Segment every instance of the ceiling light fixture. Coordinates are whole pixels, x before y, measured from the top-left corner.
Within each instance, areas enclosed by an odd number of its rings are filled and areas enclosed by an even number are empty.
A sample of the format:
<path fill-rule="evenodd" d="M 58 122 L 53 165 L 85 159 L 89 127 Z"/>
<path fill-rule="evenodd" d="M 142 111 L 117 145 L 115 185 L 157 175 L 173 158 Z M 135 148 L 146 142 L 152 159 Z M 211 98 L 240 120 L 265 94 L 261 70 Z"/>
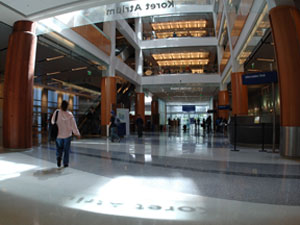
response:
<path fill-rule="evenodd" d="M 207 31 L 205 30 L 199 30 L 197 31 L 176 31 L 176 37 L 190 37 L 188 36 L 195 37 L 201 37 L 206 35 L 207 33 Z M 172 38 L 174 33 L 173 31 L 171 32 L 156 32 L 156 35 L 158 39 Z"/>
<path fill-rule="evenodd" d="M 51 61 L 60 59 L 66 57 L 63 55 L 54 57 L 48 58 L 46 58 L 46 61 Z"/>
<path fill-rule="evenodd" d="M 209 59 L 195 59 L 197 60 L 193 59 L 195 60 L 173 60 L 161 61 L 157 61 L 158 65 L 161 66 L 182 66 L 199 65 L 207 65 L 209 63 Z"/>
<path fill-rule="evenodd" d="M 271 58 L 256 58 L 257 61 L 266 62 L 275 62 L 275 59 Z"/>
<path fill-rule="evenodd" d="M 152 57 L 156 60 L 169 60 L 186 59 L 205 59 L 209 57 L 209 52 L 181 52 L 177 53 L 168 53 L 152 54 Z"/>
<path fill-rule="evenodd" d="M 247 71 L 252 72 L 262 72 L 262 70 L 254 69 L 247 69 Z"/>
<path fill-rule="evenodd" d="M 154 31 L 162 30 L 179 29 L 196 28 L 205 28 L 207 25 L 207 21 L 205 20 L 194 20 L 192 21 L 180 21 L 168 22 L 152 23 L 151 25 Z"/>
<path fill-rule="evenodd" d="M 56 72 L 54 72 L 46 73 L 47 76 L 52 75 L 58 74 L 62 72 L 58 71 Z"/>
<path fill-rule="evenodd" d="M 86 65 L 85 67 L 72 68 L 72 71 L 76 71 L 83 70 L 87 69 Z"/>
<path fill-rule="evenodd" d="M 130 87 L 126 87 L 123 92 L 124 95 L 126 92 L 129 88 Z"/>
<path fill-rule="evenodd" d="M 192 69 L 192 73 L 195 74 L 200 74 L 204 73 L 204 69 Z"/>
<path fill-rule="evenodd" d="M 101 94 L 101 92 L 96 91 L 86 88 L 80 86 L 65 82 L 61 80 L 55 79 L 52 78 L 53 81 L 61 83 L 62 85 L 73 89 L 88 93 L 95 95 L 96 95 L 100 96 Z"/>

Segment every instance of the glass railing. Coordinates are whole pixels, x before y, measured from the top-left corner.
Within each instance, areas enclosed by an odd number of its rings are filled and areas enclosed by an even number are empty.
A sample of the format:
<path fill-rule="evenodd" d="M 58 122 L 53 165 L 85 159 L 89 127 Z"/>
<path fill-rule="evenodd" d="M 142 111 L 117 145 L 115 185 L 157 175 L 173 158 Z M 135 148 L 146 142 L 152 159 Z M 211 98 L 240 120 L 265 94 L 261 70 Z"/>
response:
<path fill-rule="evenodd" d="M 238 61 L 242 66 L 248 58 L 265 35 L 266 33 L 270 31 L 270 24 L 268 11 L 268 7 L 266 4 L 264 8 L 261 13 L 260 11 L 260 16 L 257 21 L 241 51 L 237 58 Z"/>
<path fill-rule="evenodd" d="M 158 66 L 144 67 L 144 76 L 148 76 L 165 75 L 169 75 L 196 74 L 206 74 L 204 75 L 210 74 L 214 74 L 218 73 L 218 66 L 216 65 L 208 65 L 210 66 L 200 67 L 196 66 L 174 67 L 160 67 Z"/>
<path fill-rule="evenodd" d="M 126 1 L 113 4 L 103 5 L 100 1 L 99 5 L 88 9 L 80 10 L 60 15 L 50 18 L 38 21 L 37 33 L 41 34 L 49 32 L 54 31 L 59 33 L 63 29 L 104 22 L 109 21 L 119 20 L 133 18 L 152 16 L 159 15 L 170 15 L 184 13 L 196 13 L 204 7 L 210 7 L 214 1 L 210 0 L 178 0 L 170 1 L 162 3 L 158 3 L 154 0 L 155 1 Z"/>

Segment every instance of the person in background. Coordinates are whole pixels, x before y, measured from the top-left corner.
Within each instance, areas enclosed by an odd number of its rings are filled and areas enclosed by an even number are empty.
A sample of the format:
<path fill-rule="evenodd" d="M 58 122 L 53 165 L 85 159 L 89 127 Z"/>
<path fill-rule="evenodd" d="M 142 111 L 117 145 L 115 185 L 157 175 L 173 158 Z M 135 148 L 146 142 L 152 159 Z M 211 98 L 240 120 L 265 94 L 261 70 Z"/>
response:
<path fill-rule="evenodd" d="M 49 118 L 47 119 L 48 127 L 48 142 L 51 142 L 51 134 L 52 122 L 51 121 L 53 114 L 54 113 L 50 114 Z"/>
<path fill-rule="evenodd" d="M 221 130 L 221 126 L 222 118 L 220 117 L 219 116 L 216 120 L 216 132 L 220 132 Z"/>
<path fill-rule="evenodd" d="M 207 129 L 207 133 L 210 133 L 211 129 L 211 125 L 212 119 L 211 121 L 211 116 L 208 116 L 207 121 L 206 119 Z"/>
<path fill-rule="evenodd" d="M 115 116 L 115 112 L 113 111 L 111 111 L 110 127 L 110 134 L 111 140 L 113 143 L 116 139 L 119 143 L 120 141 L 120 136 L 119 138 L 118 133 L 117 120 Z"/>
<path fill-rule="evenodd" d="M 136 124 L 138 132 L 138 137 L 142 137 L 143 133 L 143 120 L 139 114 L 137 115 Z"/>
<path fill-rule="evenodd" d="M 57 166 L 60 167 L 61 165 L 62 155 L 63 157 L 63 163 L 64 167 L 68 167 L 69 165 L 69 154 L 71 141 L 72 137 L 72 133 L 78 138 L 80 138 L 80 134 L 75 121 L 73 114 L 69 111 L 67 110 L 68 108 L 68 102 L 64 100 L 61 105 L 61 109 L 57 109 L 53 114 L 52 118 L 51 119 L 51 123 L 54 124 L 55 122 L 55 117 L 57 112 L 58 114 L 56 123 L 58 127 L 58 135 L 56 141 L 56 148 Z"/>
<path fill-rule="evenodd" d="M 203 118 L 201 126 L 203 129 L 203 133 L 205 136 L 206 124 L 206 120 Z"/>

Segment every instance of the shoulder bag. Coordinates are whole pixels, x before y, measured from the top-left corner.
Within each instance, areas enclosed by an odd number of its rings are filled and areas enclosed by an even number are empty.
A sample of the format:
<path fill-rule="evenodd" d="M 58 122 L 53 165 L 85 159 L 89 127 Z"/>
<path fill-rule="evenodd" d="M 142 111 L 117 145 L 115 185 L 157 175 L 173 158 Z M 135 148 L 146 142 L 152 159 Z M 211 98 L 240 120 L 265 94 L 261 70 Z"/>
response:
<path fill-rule="evenodd" d="M 53 124 L 52 125 L 50 131 L 50 136 L 52 141 L 55 141 L 57 138 L 58 132 L 58 128 L 57 123 L 56 125 L 58 115 L 58 111 L 56 111 L 55 119 L 55 123 Z"/>

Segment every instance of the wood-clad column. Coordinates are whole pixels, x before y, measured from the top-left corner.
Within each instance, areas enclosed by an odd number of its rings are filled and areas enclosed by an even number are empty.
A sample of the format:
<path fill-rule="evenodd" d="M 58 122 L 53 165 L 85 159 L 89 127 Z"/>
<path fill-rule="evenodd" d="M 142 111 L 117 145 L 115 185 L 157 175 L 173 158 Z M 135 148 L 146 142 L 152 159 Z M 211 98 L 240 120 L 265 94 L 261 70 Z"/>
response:
<path fill-rule="evenodd" d="M 292 6 L 279 6 L 270 10 L 270 19 L 275 46 L 279 76 L 280 102 L 281 131 L 280 140 L 280 151 L 283 156 L 300 157 L 300 96 L 300 86 L 299 88 L 300 80 L 299 72 L 300 52 L 300 13 L 298 9 Z"/>
<path fill-rule="evenodd" d="M 3 146 L 6 148 L 10 148 L 19 149 L 32 147 L 32 120 L 33 98 L 33 85 L 37 39 L 35 33 L 35 27 L 33 22 L 29 21 L 17 21 L 14 25 L 12 34 L 10 35 L 6 59 L 4 89 L 4 100 L 3 123 Z"/>
<path fill-rule="evenodd" d="M 242 72 L 238 72 L 236 73 L 232 73 L 231 76 L 232 96 L 232 115 L 248 115 L 248 90 L 247 86 L 242 84 L 242 77 L 243 73 Z"/>
<path fill-rule="evenodd" d="M 152 125 L 154 126 L 155 130 L 157 130 L 159 126 L 159 113 L 158 100 L 152 100 L 151 105 L 151 117 Z"/>
<path fill-rule="evenodd" d="M 47 131 L 48 125 L 48 121 L 47 123 L 48 117 L 48 89 L 43 88 L 42 91 L 41 109 L 42 119 L 42 129 L 43 131 Z"/>
<path fill-rule="evenodd" d="M 229 98 L 228 91 L 226 90 L 222 90 L 224 91 L 219 91 L 218 98 L 218 107 L 227 106 L 229 105 Z M 229 116 L 229 109 L 219 109 L 218 112 L 219 117 L 224 118 L 227 120 L 228 120 Z"/>
<path fill-rule="evenodd" d="M 145 125 L 145 100 L 144 100 L 145 98 L 144 93 L 136 93 L 135 111 L 136 118 L 138 114 L 139 115 L 140 115 L 144 122 Z"/>
<path fill-rule="evenodd" d="M 114 77 L 102 77 L 101 82 L 101 134 L 104 135 L 108 135 L 107 130 L 107 125 L 109 125 L 111 116 L 111 111 L 113 110 L 116 114 L 116 78 Z"/>

